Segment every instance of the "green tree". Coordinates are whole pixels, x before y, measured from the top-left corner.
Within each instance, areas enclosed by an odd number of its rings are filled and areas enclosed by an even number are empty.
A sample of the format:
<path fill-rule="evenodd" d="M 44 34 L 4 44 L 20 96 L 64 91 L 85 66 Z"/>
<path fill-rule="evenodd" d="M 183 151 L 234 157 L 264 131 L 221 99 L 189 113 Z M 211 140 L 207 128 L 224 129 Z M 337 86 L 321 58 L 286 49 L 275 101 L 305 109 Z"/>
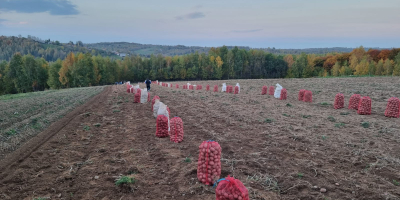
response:
<path fill-rule="evenodd" d="M 377 64 L 375 68 L 376 68 L 375 71 L 375 75 L 379 76 L 384 74 L 384 69 L 383 64 L 384 66 L 383 59 L 380 59 Z"/>
<path fill-rule="evenodd" d="M 28 78 L 24 69 L 24 66 L 22 57 L 20 53 L 15 53 L 10 62 L 8 76 L 11 79 L 15 86 L 16 90 L 20 93 L 21 93 L 29 91 L 30 87 L 29 85 Z"/>
<path fill-rule="evenodd" d="M 386 59 L 383 66 L 385 75 L 390 76 L 393 74 L 393 64 L 391 60 L 387 59 Z"/>
<path fill-rule="evenodd" d="M 62 62 L 59 58 L 58 60 L 50 65 L 48 75 L 48 79 L 47 84 L 53 89 L 60 89 L 62 86 L 61 82 L 59 80 L 59 76 L 60 76 L 58 72 L 59 72 L 62 66 Z"/>
<path fill-rule="evenodd" d="M 339 63 L 340 62 L 336 62 L 332 69 L 331 68 L 331 72 L 332 76 L 339 76 L 340 75 L 340 71 L 341 67 Z"/>

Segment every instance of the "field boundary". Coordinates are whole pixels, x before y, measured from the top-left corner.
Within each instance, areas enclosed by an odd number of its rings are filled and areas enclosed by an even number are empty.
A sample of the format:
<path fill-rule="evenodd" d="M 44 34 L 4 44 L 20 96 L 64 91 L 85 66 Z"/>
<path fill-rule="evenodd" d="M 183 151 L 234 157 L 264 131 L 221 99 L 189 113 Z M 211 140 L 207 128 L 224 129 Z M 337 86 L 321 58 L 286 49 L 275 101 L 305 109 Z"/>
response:
<path fill-rule="evenodd" d="M 3 179 L 11 173 L 7 173 L 14 168 L 20 163 L 27 158 L 41 146 L 49 140 L 66 126 L 77 116 L 85 112 L 88 107 L 92 107 L 104 101 L 108 94 L 111 90 L 111 86 L 107 86 L 104 90 L 90 99 L 85 103 L 77 107 L 66 115 L 66 116 L 50 125 L 49 127 L 29 140 L 19 148 L 14 151 L 9 153 L 1 159 L 0 168 L 1 173 L 0 175 L 0 179 Z"/>

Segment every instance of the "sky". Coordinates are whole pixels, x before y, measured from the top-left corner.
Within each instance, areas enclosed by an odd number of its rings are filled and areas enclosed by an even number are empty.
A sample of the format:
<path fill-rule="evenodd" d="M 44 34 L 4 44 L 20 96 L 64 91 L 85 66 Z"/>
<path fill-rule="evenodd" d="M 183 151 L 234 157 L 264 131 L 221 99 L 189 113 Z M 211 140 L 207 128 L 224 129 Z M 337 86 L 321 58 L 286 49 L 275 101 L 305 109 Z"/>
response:
<path fill-rule="evenodd" d="M 178 45 L 215 47 L 224 45 L 235 46 L 247 46 L 255 48 L 313 48 L 336 47 L 356 47 L 360 46 L 385 48 L 400 47 L 400 0 L 246 0 L 204 0 L 200 1 L 188 0 L 38 0 L 0 0 L 0 35 L 26 37 L 30 35 L 45 39 L 57 40 L 61 42 L 80 41 L 85 43 L 108 42 L 132 42 L 144 44 Z"/>

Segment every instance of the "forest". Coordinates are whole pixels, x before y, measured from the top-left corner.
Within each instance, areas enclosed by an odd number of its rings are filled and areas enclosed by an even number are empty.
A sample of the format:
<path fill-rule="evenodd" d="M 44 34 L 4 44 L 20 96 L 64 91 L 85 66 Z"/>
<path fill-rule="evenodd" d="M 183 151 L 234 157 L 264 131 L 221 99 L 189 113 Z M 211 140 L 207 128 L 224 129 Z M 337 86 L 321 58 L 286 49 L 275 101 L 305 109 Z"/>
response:
<path fill-rule="evenodd" d="M 111 84 L 121 81 L 142 81 L 147 78 L 154 80 L 170 81 L 179 80 L 259 79 L 268 78 L 302 78 L 336 76 L 400 76 L 400 48 L 389 50 L 370 49 L 366 51 L 362 46 L 347 53 L 331 53 L 320 55 L 303 53 L 299 55 L 278 55 L 255 49 L 246 50 L 236 47 L 229 49 L 225 46 L 217 48 L 212 48 L 206 53 L 194 53 L 185 55 L 165 56 L 152 54 L 149 58 L 133 55 L 126 57 L 122 60 L 98 55 L 93 55 L 89 52 L 69 52 L 64 59 L 48 60 L 35 54 L 15 53 L 9 62 L 5 61 L 0 62 L 0 94 L 8 94 L 29 92 L 41 90 L 91 86 Z"/>

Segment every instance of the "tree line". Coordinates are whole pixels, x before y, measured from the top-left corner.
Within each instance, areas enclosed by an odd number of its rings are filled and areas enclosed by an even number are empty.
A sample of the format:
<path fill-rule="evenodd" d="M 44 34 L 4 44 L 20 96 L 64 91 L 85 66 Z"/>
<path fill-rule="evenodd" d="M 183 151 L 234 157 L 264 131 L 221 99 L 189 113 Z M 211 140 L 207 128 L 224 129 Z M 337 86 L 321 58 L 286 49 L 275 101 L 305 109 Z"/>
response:
<path fill-rule="evenodd" d="M 40 90 L 90 86 L 111 84 L 121 81 L 142 81 L 147 78 L 164 81 L 185 80 L 205 80 L 238 79 L 285 78 L 303 78 L 324 76 L 374 75 L 400 76 L 400 49 L 384 50 L 371 49 L 366 52 L 362 46 L 349 53 L 331 53 L 323 55 L 310 54 L 292 55 L 277 55 L 256 49 L 246 50 L 235 47 L 231 50 L 224 46 L 217 48 L 210 48 L 209 53 L 195 53 L 179 56 L 172 56 L 152 55 L 148 58 L 135 55 L 126 57 L 122 60 L 88 53 L 78 53 L 70 52 L 65 59 L 59 59 L 54 62 L 47 61 L 43 58 L 36 58 L 32 55 L 23 55 L 19 53 L 14 54 L 9 62 L 5 61 L 0 63 L 0 94 L 7 94 L 36 91 Z"/>

